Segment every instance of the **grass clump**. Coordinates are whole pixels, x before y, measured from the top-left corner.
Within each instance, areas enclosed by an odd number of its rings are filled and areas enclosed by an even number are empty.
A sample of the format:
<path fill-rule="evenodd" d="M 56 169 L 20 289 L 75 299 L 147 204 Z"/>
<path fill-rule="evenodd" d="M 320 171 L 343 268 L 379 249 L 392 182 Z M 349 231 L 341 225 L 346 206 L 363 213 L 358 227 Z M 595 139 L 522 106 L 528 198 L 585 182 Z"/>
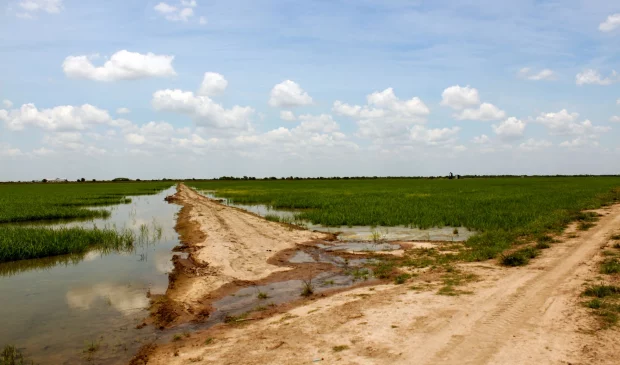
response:
<path fill-rule="evenodd" d="M 586 296 L 601 298 L 616 296 L 620 293 L 620 287 L 611 285 L 596 285 L 587 288 L 583 294 Z"/>
<path fill-rule="evenodd" d="M 0 354 L 0 365 L 25 365 L 34 364 L 34 362 L 26 360 L 22 352 L 15 346 L 7 345 Z"/>
<path fill-rule="evenodd" d="M 301 296 L 308 297 L 314 294 L 315 289 L 313 284 L 311 280 L 303 280 L 302 283 L 302 287 Z"/>
<path fill-rule="evenodd" d="M 281 222 L 281 217 L 275 214 L 266 214 L 264 217 L 266 220 L 274 222 Z"/>
<path fill-rule="evenodd" d="M 400 285 L 405 283 L 411 276 L 410 274 L 405 273 L 397 276 L 396 276 L 394 280 L 395 284 Z"/>
<path fill-rule="evenodd" d="M 257 298 L 261 300 L 264 300 L 269 298 L 268 294 L 265 292 L 259 291 L 257 295 Z"/>
<path fill-rule="evenodd" d="M 350 349 L 349 348 L 349 346 L 345 345 L 337 345 L 339 346 L 335 346 L 332 348 L 333 352 L 339 352 Z"/>
<path fill-rule="evenodd" d="M 618 258 L 614 257 L 614 258 L 607 259 L 602 262 L 600 266 L 600 273 L 605 274 L 615 274 L 620 273 L 620 261 Z"/>
<path fill-rule="evenodd" d="M 613 240 L 620 240 L 620 234 L 615 234 L 610 237 Z"/>
<path fill-rule="evenodd" d="M 507 266 L 521 266 L 525 265 L 529 263 L 530 259 L 534 258 L 538 256 L 539 252 L 536 248 L 532 247 L 526 247 L 509 254 L 502 255 L 500 261 L 502 265 Z"/>

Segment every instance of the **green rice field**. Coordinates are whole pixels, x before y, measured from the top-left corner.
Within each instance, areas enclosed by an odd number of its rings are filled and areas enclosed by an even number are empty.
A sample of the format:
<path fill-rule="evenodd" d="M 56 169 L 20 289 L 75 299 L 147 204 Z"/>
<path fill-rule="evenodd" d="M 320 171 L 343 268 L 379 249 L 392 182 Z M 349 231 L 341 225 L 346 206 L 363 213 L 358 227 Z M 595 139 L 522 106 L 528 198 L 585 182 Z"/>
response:
<path fill-rule="evenodd" d="M 77 227 L 69 228 L 48 228 L 40 226 L 30 226 L 21 223 L 48 222 L 108 217 L 111 213 L 106 209 L 89 209 L 85 207 L 102 206 L 109 206 L 117 204 L 125 204 L 132 201 L 126 196 L 153 194 L 171 186 L 173 183 L 158 182 L 117 183 L 20 184 L 0 184 L 0 263 L 4 262 L 69 254 L 83 253 L 91 249 L 125 249 L 132 246 L 135 236 L 130 232 L 119 231 L 112 229 L 90 229 Z"/>
<path fill-rule="evenodd" d="M 512 177 L 508 178 L 476 178 L 455 180 L 439 179 L 298 180 L 283 180 L 187 181 L 187 185 L 202 190 L 215 190 L 217 196 L 225 197 L 238 204 L 265 204 L 277 209 L 299 209 L 296 218 L 327 226 L 407 226 L 423 228 L 448 226 L 455 227 L 463 226 L 480 233 L 465 242 L 469 249 L 464 254 L 468 260 L 482 260 L 493 258 L 514 244 L 526 240 L 534 240 L 550 233 L 561 231 L 571 221 L 585 219 L 582 210 L 597 208 L 620 200 L 620 177 L 540 177 L 522 178 Z"/>

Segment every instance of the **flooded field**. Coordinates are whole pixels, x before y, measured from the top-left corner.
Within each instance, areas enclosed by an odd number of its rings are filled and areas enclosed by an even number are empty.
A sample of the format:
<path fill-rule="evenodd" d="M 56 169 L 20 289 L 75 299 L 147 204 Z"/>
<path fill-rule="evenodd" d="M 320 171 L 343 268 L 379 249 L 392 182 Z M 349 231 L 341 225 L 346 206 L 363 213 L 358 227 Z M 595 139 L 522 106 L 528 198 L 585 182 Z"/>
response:
<path fill-rule="evenodd" d="M 84 255 L 72 255 L 20 261 L 0 264 L 0 290 L 2 294 L 0 344 L 12 344 L 22 349 L 26 355 L 37 364 L 73 364 L 85 362 L 93 364 L 109 364 L 126 363 L 141 345 L 156 338 L 156 333 L 149 327 L 140 330 L 135 328 L 148 314 L 146 310 L 149 304 L 148 293 L 164 293 L 168 284 L 168 274 L 172 269 L 172 248 L 179 243 L 174 227 L 179 206 L 165 202 L 164 197 L 175 192 L 174 187 L 158 194 L 133 197 L 130 204 L 107 207 L 113 214 L 108 218 L 77 222 L 57 223 L 50 226 L 108 227 L 122 230 L 131 229 L 136 237 L 136 247 L 130 252 L 109 252 L 91 251 Z"/>
<path fill-rule="evenodd" d="M 242 209 L 264 217 L 268 215 L 276 216 L 283 220 L 302 224 L 309 229 L 330 233 L 338 233 L 338 239 L 342 241 L 445 241 L 461 242 L 465 241 L 477 233 L 464 227 L 437 227 L 426 229 L 413 228 L 402 226 L 393 227 L 377 226 L 354 226 L 328 227 L 307 222 L 299 222 L 295 221 L 295 217 L 296 211 L 275 209 L 267 205 L 263 204 L 246 205 L 232 203 L 229 199 L 217 196 L 216 191 L 199 191 L 202 195 L 220 202 L 226 205 Z"/>

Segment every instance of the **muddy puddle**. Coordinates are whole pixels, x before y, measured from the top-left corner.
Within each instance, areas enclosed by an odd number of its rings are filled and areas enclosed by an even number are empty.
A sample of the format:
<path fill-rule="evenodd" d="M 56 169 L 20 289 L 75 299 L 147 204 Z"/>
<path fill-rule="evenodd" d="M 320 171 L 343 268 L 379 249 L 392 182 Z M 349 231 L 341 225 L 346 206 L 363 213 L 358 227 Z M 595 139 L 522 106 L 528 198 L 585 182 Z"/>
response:
<path fill-rule="evenodd" d="M 307 229 L 330 233 L 338 233 L 338 239 L 342 241 L 438 241 L 461 242 L 465 241 L 477 233 L 464 227 L 437 227 L 426 229 L 413 228 L 402 226 L 391 227 L 381 226 L 356 226 L 328 227 L 321 225 L 312 224 L 311 222 L 302 222 Z M 197 191 L 202 195 L 226 205 L 239 208 L 259 215 L 264 217 L 267 215 L 274 215 L 291 222 L 295 222 L 296 211 L 292 210 L 279 210 L 263 204 L 247 205 L 232 203 L 229 199 L 217 196 L 216 191 L 208 190 L 204 191 Z"/>
<path fill-rule="evenodd" d="M 287 262 L 293 264 L 314 264 L 319 263 L 332 265 L 333 270 L 326 270 L 311 277 L 271 282 L 266 284 L 244 287 L 211 303 L 213 309 L 208 318 L 201 323 L 188 323 L 165 331 L 165 339 L 170 340 L 180 333 L 187 331 L 204 330 L 221 323 L 245 321 L 255 313 L 303 299 L 302 293 L 310 287 L 314 295 L 350 288 L 357 285 L 374 283 L 379 282 L 373 276 L 372 269 L 366 267 L 375 262 L 371 258 L 348 258 L 339 256 L 337 250 L 327 250 L 337 246 L 326 243 L 300 247 L 289 256 Z M 396 245 L 400 249 L 400 245 Z"/>
<path fill-rule="evenodd" d="M 168 285 L 168 274 L 173 268 L 171 261 L 173 247 L 179 243 L 174 227 L 180 206 L 164 202 L 164 197 L 175 192 L 173 187 L 156 195 L 131 197 L 132 203 L 105 208 L 112 212 L 109 218 L 78 222 L 56 223 L 51 226 L 74 226 L 125 229 L 131 229 L 136 237 L 136 247 L 130 252 L 108 252 L 92 251 L 82 255 L 70 255 L 0 264 L 0 291 L 2 295 L 0 345 L 12 344 L 22 349 L 25 354 L 37 364 L 126 364 L 141 345 L 156 339 L 159 334 L 149 327 L 139 330 L 135 328 L 148 314 L 149 300 L 146 293 L 164 293 Z"/>

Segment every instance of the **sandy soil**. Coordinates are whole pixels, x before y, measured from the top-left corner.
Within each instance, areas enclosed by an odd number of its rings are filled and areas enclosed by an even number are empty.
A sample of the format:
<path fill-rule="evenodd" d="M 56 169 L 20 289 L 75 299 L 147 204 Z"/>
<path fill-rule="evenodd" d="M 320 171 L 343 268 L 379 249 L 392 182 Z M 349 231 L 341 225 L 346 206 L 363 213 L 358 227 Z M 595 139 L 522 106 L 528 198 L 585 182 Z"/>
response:
<path fill-rule="evenodd" d="M 411 287 L 417 283 L 402 285 L 381 285 L 356 289 L 313 301 L 272 317 L 235 326 L 223 325 L 195 334 L 186 340 L 159 346 L 150 354 L 148 364 L 302 364 L 306 363 L 351 364 L 618 364 L 619 342 L 617 329 L 595 331 L 595 320 L 580 303 L 584 282 L 597 276 L 595 265 L 602 247 L 608 243 L 610 234 L 620 228 L 620 205 L 599 211 L 604 215 L 595 227 L 583 233 L 570 228 L 561 238 L 562 242 L 555 244 L 526 267 L 505 269 L 493 262 L 461 265 L 465 270 L 476 274 L 482 279 L 468 285 L 469 295 L 451 296 L 436 295 L 436 290 L 420 291 Z M 201 199 L 188 189 L 181 189 L 183 198 L 197 200 L 196 205 L 203 207 L 195 218 L 203 223 L 209 237 L 198 257 L 222 272 L 217 282 L 201 278 L 186 295 L 191 298 L 231 277 L 255 278 L 280 269 L 264 263 L 272 252 L 315 237 L 313 232 L 281 232 L 270 224 Z M 240 227 L 236 234 L 222 227 Z M 271 233 L 267 234 L 255 227 L 264 227 Z"/>
<path fill-rule="evenodd" d="M 239 280 L 246 281 L 257 281 L 277 272 L 290 270 L 290 268 L 274 265 L 267 262 L 280 251 L 292 248 L 301 243 L 328 238 L 324 234 L 304 230 L 292 229 L 282 224 L 266 221 L 260 217 L 235 208 L 226 206 L 203 196 L 180 183 L 175 199 L 179 203 L 189 207 L 187 219 L 198 226 L 205 233 L 200 240 L 190 239 L 192 261 L 198 266 L 200 274 L 182 281 L 169 290 L 167 294 L 171 299 L 191 307 L 199 304 L 206 294 L 214 291 L 226 284 Z"/>

